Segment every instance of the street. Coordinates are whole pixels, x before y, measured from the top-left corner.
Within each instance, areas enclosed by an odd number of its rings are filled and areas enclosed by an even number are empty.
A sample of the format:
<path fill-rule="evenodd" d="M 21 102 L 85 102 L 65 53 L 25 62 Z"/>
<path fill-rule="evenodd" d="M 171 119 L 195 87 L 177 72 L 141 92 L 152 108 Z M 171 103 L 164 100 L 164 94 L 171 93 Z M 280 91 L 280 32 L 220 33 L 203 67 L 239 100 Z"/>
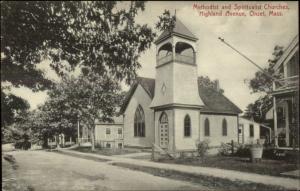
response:
<path fill-rule="evenodd" d="M 31 186 L 35 191 L 44 190 L 93 190 L 208 190 L 208 188 L 203 186 L 182 181 L 173 180 L 156 176 L 111 165 L 102 162 L 78 158 L 53 152 L 41 151 L 16 151 L 8 153 L 15 157 L 18 167 L 15 171 L 15 177 L 25 184 Z"/>

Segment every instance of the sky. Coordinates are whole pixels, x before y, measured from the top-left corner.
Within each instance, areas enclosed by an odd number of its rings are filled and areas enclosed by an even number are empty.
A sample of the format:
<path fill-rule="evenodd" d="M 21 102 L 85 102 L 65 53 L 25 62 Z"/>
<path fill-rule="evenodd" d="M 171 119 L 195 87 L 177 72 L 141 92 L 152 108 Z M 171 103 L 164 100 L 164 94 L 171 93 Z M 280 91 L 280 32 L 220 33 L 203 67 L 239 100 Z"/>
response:
<path fill-rule="evenodd" d="M 253 103 L 261 94 L 251 92 L 245 80 L 253 78 L 258 69 L 247 60 L 219 41 L 217 37 L 222 37 L 230 44 L 250 58 L 261 67 L 265 67 L 268 65 L 267 60 L 272 58 L 272 53 L 275 45 L 281 45 L 286 47 L 298 33 L 298 2 L 191 2 L 187 1 L 183 2 L 172 2 L 166 1 L 162 2 L 146 2 L 145 12 L 140 12 L 135 21 L 141 24 L 147 24 L 153 28 L 159 17 L 165 10 L 169 10 L 173 15 L 176 8 L 176 17 L 180 19 L 185 26 L 199 39 L 197 42 L 197 54 L 198 76 L 207 76 L 213 80 L 218 79 L 226 97 L 227 97 L 241 109 L 244 110 L 249 103 Z M 245 10 L 246 16 L 217 16 L 205 17 L 199 15 L 199 10 L 193 8 L 194 4 L 209 6 L 213 4 L 220 9 L 214 11 L 221 10 L 222 5 L 232 6 L 231 12 L 234 12 L 233 8 L 235 4 L 247 6 L 260 5 L 264 7 L 266 5 L 268 9 L 265 9 L 266 16 L 248 16 L 249 11 Z M 150 49 L 141 55 L 140 60 L 142 67 L 138 72 L 138 75 L 144 77 L 155 78 L 156 54 L 155 44 L 153 44 Z M 23 88 L 14 88 L 10 91 L 15 94 L 28 100 L 32 109 L 36 109 L 37 105 L 44 103 L 47 98 L 46 92 L 33 93 L 30 89 Z M 269 16 L 270 7 L 278 7 L 279 3 L 281 5 L 288 5 L 289 10 L 274 10 L 282 13 L 282 16 Z M 55 72 L 50 69 L 48 61 L 43 61 L 39 67 L 44 69 L 49 78 L 56 79 Z M 123 90 L 128 90 L 129 87 L 123 85 Z M 202 10 L 206 12 L 210 10 Z"/>

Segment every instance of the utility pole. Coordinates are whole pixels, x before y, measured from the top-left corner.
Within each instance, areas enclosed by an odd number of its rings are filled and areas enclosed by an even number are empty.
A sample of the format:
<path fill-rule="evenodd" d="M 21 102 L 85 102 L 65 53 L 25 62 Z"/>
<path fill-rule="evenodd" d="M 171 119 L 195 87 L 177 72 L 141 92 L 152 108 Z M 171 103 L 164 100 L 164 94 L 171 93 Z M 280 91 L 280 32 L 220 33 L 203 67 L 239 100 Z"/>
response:
<path fill-rule="evenodd" d="M 78 146 L 79 146 L 80 142 L 80 127 L 79 116 L 78 114 L 77 123 L 77 129 L 78 137 L 77 135 L 78 139 L 77 137 Z"/>

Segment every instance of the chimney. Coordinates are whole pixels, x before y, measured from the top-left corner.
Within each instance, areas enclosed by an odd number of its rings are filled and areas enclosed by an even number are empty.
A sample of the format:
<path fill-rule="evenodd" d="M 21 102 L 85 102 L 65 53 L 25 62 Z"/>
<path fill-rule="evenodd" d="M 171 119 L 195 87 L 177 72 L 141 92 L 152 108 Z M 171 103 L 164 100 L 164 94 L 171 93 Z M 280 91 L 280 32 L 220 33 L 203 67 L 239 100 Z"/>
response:
<path fill-rule="evenodd" d="M 216 91 L 220 91 L 220 89 L 219 80 L 217 79 L 214 81 L 215 85 L 215 89 Z"/>

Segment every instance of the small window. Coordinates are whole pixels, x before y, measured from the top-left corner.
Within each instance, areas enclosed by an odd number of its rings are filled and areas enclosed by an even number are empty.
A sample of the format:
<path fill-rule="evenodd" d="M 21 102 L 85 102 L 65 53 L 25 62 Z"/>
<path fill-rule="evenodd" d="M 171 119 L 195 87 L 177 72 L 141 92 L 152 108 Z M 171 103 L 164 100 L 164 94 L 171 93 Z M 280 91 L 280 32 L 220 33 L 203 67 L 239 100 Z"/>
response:
<path fill-rule="evenodd" d="M 251 125 L 250 123 L 249 128 L 250 137 L 254 137 L 254 127 L 252 123 Z"/>
<path fill-rule="evenodd" d="M 119 127 L 118 132 L 119 135 L 122 134 L 122 128 L 120 128 Z"/>
<path fill-rule="evenodd" d="M 222 124 L 222 134 L 223 136 L 227 136 L 227 123 L 226 119 L 223 119 Z"/>
<path fill-rule="evenodd" d="M 205 136 L 210 136 L 210 126 L 208 118 L 206 118 L 205 121 L 205 126 L 204 124 L 205 128 L 205 134 L 204 132 Z"/>
<path fill-rule="evenodd" d="M 184 136 L 186 137 L 190 137 L 191 135 L 191 121 L 189 115 L 186 115 L 184 119 Z"/>
<path fill-rule="evenodd" d="M 122 143 L 118 143 L 118 148 L 122 148 Z"/>
<path fill-rule="evenodd" d="M 106 148 L 111 148 L 111 144 L 109 143 L 107 143 L 106 146 Z"/>
<path fill-rule="evenodd" d="M 110 128 L 106 128 L 106 134 L 110 134 L 111 133 Z"/>

